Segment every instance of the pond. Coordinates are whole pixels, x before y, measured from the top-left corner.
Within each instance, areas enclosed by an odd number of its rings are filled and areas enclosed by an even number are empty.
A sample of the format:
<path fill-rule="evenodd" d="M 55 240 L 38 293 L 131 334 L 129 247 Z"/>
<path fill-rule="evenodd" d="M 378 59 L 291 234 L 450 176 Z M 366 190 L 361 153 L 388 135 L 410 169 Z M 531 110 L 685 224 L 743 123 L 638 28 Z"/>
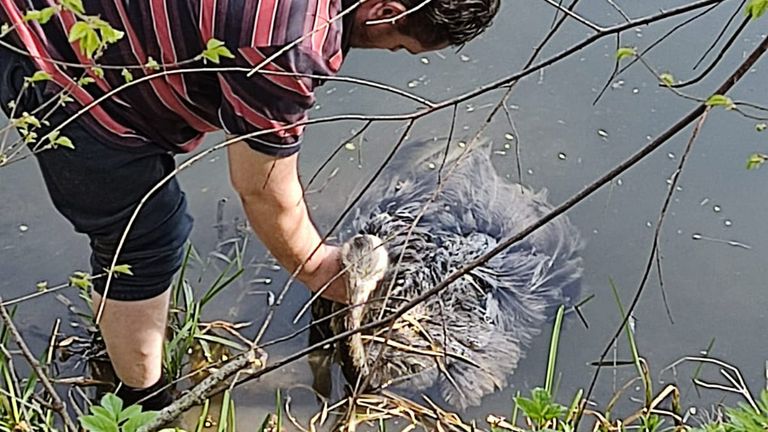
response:
<path fill-rule="evenodd" d="M 765 150 L 766 135 L 755 130 L 756 121 L 722 109 L 712 110 L 691 152 L 672 199 L 659 241 L 668 315 L 655 268 L 631 320 L 641 355 L 648 361 L 657 389 L 677 379 L 687 405 L 705 409 L 726 395 L 708 389 L 697 393 L 689 384 L 696 365 L 684 365 L 673 371 L 663 369 L 685 355 L 699 355 L 712 344 L 711 355 L 737 366 L 754 392 L 765 386 L 768 345 L 765 337 L 768 236 L 762 226 L 768 207 L 764 170 L 746 170 L 745 162 L 752 153 Z M 519 145 L 522 182 L 537 190 L 547 188 L 551 202 L 558 205 L 635 152 L 690 111 L 696 104 L 658 86 L 655 77 L 639 64 L 612 80 L 598 104 L 592 103 L 611 75 L 617 46 L 614 38 L 608 37 L 519 82 L 507 104 L 514 128 L 499 114 L 485 132 L 498 151 L 493 158 L 499 172 L 514 180 L 518 176 L 513 144 Z M 558 397 L 565 402 L 590 382 L 595 362 L 622 320 L 610 285 L 614 283 L 625 306 L 629 303 L 645 270 L 660 209 L 691 132 L 690 127 L 659 150 L 567 213 L 585 238 L 583 296 L 595 295 L 581 309 L 589 327 L 572 317 L 561 333 L 558 363 Z M 494 26 L 482 38 L 459 50 L 412 56 L 400 53 L 352 51 L 345 63 L 341 75 L 361 77 L 398 87 L 433 100 L 444 100 L 520 70 L 553 21 L 554 9 L 544 1 L 520 5 L 505 2 Z M 74 270 L 87 268 L 87 242 L 53 211 L 32 159 L 2 169 L 0 184 L 0 250 L 2 254 L 0 291 L 5 299 L 31 292 L 38 281 L 62 282 Z M 364 140 L 342 151 L 317 178 L 322 190 L 308 196 L 315 221 L 326 230 L 391 149 L 404 123 L 376 123 L 366 131 Z M 225 155 L 215 153 L 180 175 L 197 223 L 191 238 L 199 254 L 224 267 L 213 255 L 218 242 L 231 236 L 244 216 L 228 182 Z M 305 358 L 243 387 L 236 394 L 242 426 L 254 425 L 273 407 L 276 388 L 291 396 L 292 414 L 306 420 L 320 408 L 310 388 L 313 379 Z M 739 4 L 728 0 L 701 19 L 681 29 L 646 56 L 649 64 L 682 80 L 699 73 L 691 69 Z M 208 318 L 255 322 L 246 334 L 252 336 L 265 315 L 268 297 L 257 291 L 280 291 L 287 277 L 284 272 L 252 264 L 241 278 L 207 312 Z M 349 84 L 328 82 L 319 91 L 313 117 L 350 113 L 374 114 L 412 112 L 414 104 L 394 95 Z M 484 418 L 490 412 L 508 415 L 514 394 L 543 384 L 550 334 L 545 328 L 515 371 L 510 388 L 486 398 L 482 407 L 467 410 L 466 418 Z M 303 177 L 307 180 L 334 149 L 362 127 L 363 122 L 342 122 L 310 127 L 304 139 L 301 161 Z M 766 34 L 761 22 L 747 27 L 711 75 L 684 91 L 705 99 Z M 52 326 L 51 313 L 66 315 L 66 310 L 51 295 L 22 306 L 17 316 L 21 327 L 42 348 Z M 458 105 L 455 139 L 471 138 L 503 93 L 496 91 Z M 263 340 L 286 335 L 309 322 L 306 316 L 295 326 L 292 319 L 309 295 L 298 285 L 290 290 Z M 764 59 L 732 91 L 731 98 L 766 104 Z M 645 48 L 683 20 L 678 18 L 623 32 L 621 45 Z M 593 399 L 602 403 L 636 374 L 632 367 L 603 368 Z M 409 139 L 422 140 L 449 135 L 450 109 L 418 121 Z M 622 17 L 607 0 L 580 3 L 576 11 L 603 26 L 622 22 Z M 584 38 L 591 32 L 570 19 L 541 54 L 546 58 Z M 642 2 L 617 1 L 627 15 L 636 18 L 681 5 L 682 1 L 657 0 Z M 269 349 L 271 360 L 279 359 L 307 346 L 306 334 Z M 248 262 L 265 263 L 263 249 L 252 238 L 247 249 Z M 630 353 L 623 335 L 608 359 L 629 360 Z M 638 382 L 620 398 L 629 406 L 643 395 Z M 701 376 L 717 379 L 717 369 Z M 218 212 L 224 228 L 216 229 Z M 213 134 L 210 145 L 222 138 Z"/>

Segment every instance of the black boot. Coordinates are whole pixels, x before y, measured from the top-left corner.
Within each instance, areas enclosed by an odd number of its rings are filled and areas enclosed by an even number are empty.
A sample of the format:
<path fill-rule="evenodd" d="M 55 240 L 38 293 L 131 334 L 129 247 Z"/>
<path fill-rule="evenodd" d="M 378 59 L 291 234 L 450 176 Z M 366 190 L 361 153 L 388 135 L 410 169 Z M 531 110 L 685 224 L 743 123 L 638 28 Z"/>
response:
<path fill-rule="evenodd" d="M 142 407 L 144 411 L 158 411 L 170 405 L 174 400 L 171 393 L 170 388 L 163 388 L 167 386 L 167 381 L 163 375 L 158 382 L 147 388 L 141 389 L 133 388 L 122 383 L 115 394 L 124 402 L 124 406 L 127 407 L 138 403 Z"/>

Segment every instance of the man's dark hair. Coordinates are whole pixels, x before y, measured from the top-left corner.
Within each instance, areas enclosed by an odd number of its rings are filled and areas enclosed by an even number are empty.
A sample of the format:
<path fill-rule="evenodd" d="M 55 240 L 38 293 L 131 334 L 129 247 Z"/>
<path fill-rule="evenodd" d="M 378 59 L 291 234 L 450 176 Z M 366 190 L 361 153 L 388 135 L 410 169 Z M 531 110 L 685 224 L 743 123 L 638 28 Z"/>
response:
<path fill-rule="evenodd" d="M 479 35 L 490 25 L 499 8 L 499 0 L 399 0 L 408 10 L 417 9 L 407 15 L 401 23 L 401 31 L 410 36 L 414 37 L 427 47 L 437 46 L 447 42 L 452 46 L 462 45 Z"/>

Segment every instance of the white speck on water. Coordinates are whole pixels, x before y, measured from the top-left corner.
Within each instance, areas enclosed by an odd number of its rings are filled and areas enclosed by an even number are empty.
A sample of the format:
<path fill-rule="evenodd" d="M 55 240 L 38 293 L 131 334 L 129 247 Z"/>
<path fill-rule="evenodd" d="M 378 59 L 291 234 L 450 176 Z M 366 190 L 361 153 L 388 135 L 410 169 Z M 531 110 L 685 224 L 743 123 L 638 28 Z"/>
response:
<path fill-rule="evenodd" d="M 622 88 L 625 82 L 623 79 L 621 79 L 612 83 L 611 86 L 612 89 L 618 89 Z"/>
<path fill-rule="evenodd" d="M 281 271 L 282 269 L 283 268 L 279 265 L 272 265 L 270 268 L 271 271 Z"/>
<path fill-rule="evenodd" d="M 676 192 L 677 191 L 679 192 L 683 190 L 682 186 L 677 186 L 676 188 Z"/>
<path fill-rule="evenodd" d="M 515 135 L 511 133 L 505 133 L 504 138 L 509 141 L 514 141 L 515 139 Z"/>
<path fill-rule="evenodd" d="M 683 234 L 683 230 L 679 229 L 675 232 L 679 235 L 682 235 Z"/>
<path fill-rule="evenodd" d="M 344 146 L 346 150 L 352 151 L 356 150 L 356 146 L 354 142 L 347 142 Z"/>
<path fill-rule="evenodd" d="M 528 175 L 532 175 L 534 174 L 534 170 L 533 169 L 529 169 L 526 171 Z"/>
<path fill-rule="evenodd" d="M 708 204 L 710 200 L 707 196 L 700 201 L 700 206 L 704 206 Z"/>
<path fill-rule="evenodd" d="M 693 240 L 700 240 L 702 239 L 702 235 L 698 233 L 695 233 L 691 236 Z"/>
<path fill-rule="evenodd" d="M 645 135 L 647 136 L 645 137 L 647 141 L 651 141 L 652 139 L 653 138 L 649 135 Z"/>
<path fill-rule="evenodd" d="M 466 146 L 466 142 L 462 141 L 459 141 L 457 144 L 457 146 L 461 148 L 465 148 Z"/>
<path fill-rule="evenodd" d="M 466 112 L 470 113 L 475 111 L 476 109 L 476 107 L 472 104 L 467 104 L 466 107 Z"/>
<path fill-rule="evenodd" d="M 506 156 L 506 151 L 501 150 L 497 150 L 493 152 L 495 153 L 494 154 L 502 156 Z"/>
<path fill-rule="evenodd" d="M 19 231 L 23 233 L 23 232 L 27 232 L 29 229 L 28 225 L 22 224 L 18 226 L 19 230 Z"/>
<path fill-rule="evenodd" d="M 716 213 L 720 213 L 722 209 L 721 208 L 719 205 L 713 205 L 712 210 Z"/>
<path fill-rule="evenodd" d="M 608 137 L 608 132 L 603 129 L 598 129 L 597 132 L 598 136 L 599 136 L 602 138 L 607 139 Z"/>
<path fill-rule="evenodd" d="M 515 104 L 511 104 L 507 106 L 510 108 L 508 109 L 515 110 L 519 110 L 520 106 Z"/>
<path fill-rule="evenodd" d="M 647 226 L 645 227 L 651 228 L 653 226 L 652 222 L 648 221 L 646 221 L 645 225 Z"/>
<path fill-rule="evenodd" d="M 673 152 L 669 152 L 667 155 L 668 158 L 671 159 L 675 159 L 676 157 L 676 156 Z"/>
<path fill-rule="evenodd" d="M 259 278 L 253 279 L 249 281 L 249 284 L 258 284 L 269 285 L 272 283 L 272 279 L 268 277 L 264 277 L 266 278 Z"/>
<path fill-rule="evenodd" d="M 436 169 L 437 167 L 438 166 L 434 163 L 430 162 L 428 165 L 428 168 L 432 170 Z"/>
<path fill-rule="evenodd" d="M 414 88 L 418 86 L 419 85 L 419 81 L 417 80 L 412 80 L 407 83 L 408 88 Z"/>
<path fill-rule="evenodd" d="M 671 185 L 673 181 L 671 178 L 667 178 L 665 181 L 667 185 Z"/>
<path fill-rule="evenodd" d="M 330 95 L 331 94 L 335 93 L 337 90 L 336 86 L 331 88 L 326 91 L 326 94 Z"/>
<path fill-rule="evenodd" d="M 426 65 L 430 63 L 429 59 L 426 57 L 421 57 L 420 59 L 421 63 Z"/>
<path fill-rule="evenodd" d="M 460 60 L 463 62 L 469 62 L 471 60 L 469 56 L 465 55 L 461 54 L 463 55 L 460 55 Z"/>
<path fill-rule="evenodd" d="M 623 184 L 623 179 L 620 178 L 616 180 L 616 184 L 619 186 L 622 186 Z"/>
<path fill-rule="evenodd" d="M 597 229 L 593 229 L 593 234 L 599 234 L 599 230 Z"/>
<path fill-rule="evenodd" d="M 317 111 L 321 110 L 322 106 L 320 104 L 316 104 L 314 108 Z"/>
<path fill-rule="evenodd" d="M 733 223 L 732 222 L 731 220 L 727 219 L 726 218 L 723 222 L 725 227 L 731 227 Z"/>
<path fill-rule="evenodd" d="M 505 143 L 503 147 L 506 149 L 511 149 L 511 147 L 512 147 L 510 143 Z"/>
<path fill-rule="evenodd" d="M 462 130 L 466 131 L 470 129 L 470 126 L 466 125 L 462 127 Z"/>
<path fill-rule="evenodd" d="M 632 91 L 633 94 L 639 94 L 640 91 L 639 88 L 633 88 Z"/>
<path fill-rule="evenodd" d="M 557 157 L 561 160 L 565 160 L 567 159 L 567 155 L 563 152 L 559 152 Z"/>

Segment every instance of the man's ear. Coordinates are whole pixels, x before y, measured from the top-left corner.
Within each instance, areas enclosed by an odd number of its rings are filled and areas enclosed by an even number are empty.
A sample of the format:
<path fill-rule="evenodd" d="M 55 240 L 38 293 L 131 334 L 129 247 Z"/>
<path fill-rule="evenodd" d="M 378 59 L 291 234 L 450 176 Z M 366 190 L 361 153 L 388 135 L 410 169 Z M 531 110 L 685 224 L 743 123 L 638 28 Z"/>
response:
<path fill-rule="evenodd" d="M 379 0 L 370 8 L 367 21 L 378 21 L 392 19 L 405 13 L 407 9 L 403 4 L 395 0 Z"/>

